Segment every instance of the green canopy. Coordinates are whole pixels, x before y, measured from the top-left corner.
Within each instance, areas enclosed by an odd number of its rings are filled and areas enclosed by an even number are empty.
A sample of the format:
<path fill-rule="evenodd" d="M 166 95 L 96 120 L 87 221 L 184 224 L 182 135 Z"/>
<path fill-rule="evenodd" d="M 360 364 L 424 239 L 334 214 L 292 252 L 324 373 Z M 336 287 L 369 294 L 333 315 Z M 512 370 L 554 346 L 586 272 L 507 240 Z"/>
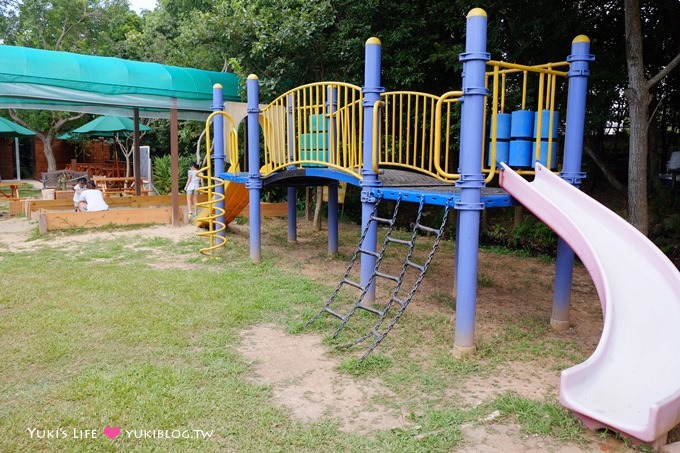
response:
<path fill-rule="evenodd" d="M 205 119 L 211 111 L 213 85 L 219 84 L 223 87 L 224 101 L 239 101 L 238 88 L 238 77 L 234 74 L 127 60 L 118 58 L 93 56 L 4 45 L 0 45 L 0 108 L 63 110 L 106 115 L 131 116 L 133 107 L 139 108 L 141 117 L 169 117 L 170 108 L 176 108 L 180 119 Z"/>

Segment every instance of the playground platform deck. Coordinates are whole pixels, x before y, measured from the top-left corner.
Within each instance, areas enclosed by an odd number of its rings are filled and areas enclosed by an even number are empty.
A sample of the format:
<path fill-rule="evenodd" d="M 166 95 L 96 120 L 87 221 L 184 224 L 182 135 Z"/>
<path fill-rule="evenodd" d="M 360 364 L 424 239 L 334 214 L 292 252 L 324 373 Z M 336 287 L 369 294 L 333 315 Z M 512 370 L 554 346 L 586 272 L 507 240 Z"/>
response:
<path fill-rule="evenodd" d="M 453 205 L 460 197 L 460 189 L 453 184 L 445 182 L 424 174 L 401 170 L 391 169 L 386 169 L 379 176 L 381 185 L 373 189 L 374 195 L 387 200 L 395 200 L 399 198 L 405 201 L 418 202 L 423 196 L 428 204 L 443 206 L 448 204 Z M 298 168 L 275 173 L 262 179 L 263 186 L 307 186 L 326 185 L 330 182 L 341 181 L 360 187 L 360 181 L 348 174 L 329 168 L 315 167 L 313 168 Z M 508 193 L 501 188 L 489 187 L 484 187 L 481 194 L 482 200 L 486 208 L 512 206 L 516 204 Z M 247 173 L 242 172 L 237 174 L 225 173 L 218 176 L 223 179 L 241 184 L 246 184 L 248 177 Z"/>

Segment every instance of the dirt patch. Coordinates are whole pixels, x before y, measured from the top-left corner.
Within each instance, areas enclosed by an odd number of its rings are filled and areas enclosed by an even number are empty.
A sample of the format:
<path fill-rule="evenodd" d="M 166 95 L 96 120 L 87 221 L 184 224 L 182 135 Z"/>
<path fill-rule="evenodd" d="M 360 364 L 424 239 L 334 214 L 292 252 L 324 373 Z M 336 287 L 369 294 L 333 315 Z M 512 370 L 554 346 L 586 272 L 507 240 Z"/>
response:
<path fill-rule="evenodd" d="M 132 230 L 103 231 L 94 229 L 86 230 L 79 234 L 61 233 L 51 233 L 48 241 L 34 234 L 38 223 L 22 217 L 11 217 L 0 221 L 0 250 L 6 250 L 10 252 L 19 252 L 33 249 L 37 247 L 44 247 L 63 248 L 74 247 L 79 244 L 96 240 L 110 240 L 122 237 L 134 237 L 142 234 L 147 237 L 159 237 L 171 239 L 175 242 L 193 237 L 198 229 L 192 225 L 173 226 L 169 225 L 154 225 Z"/>
<path fill-rule="evenodd" d="M 326 417 L 338 421 L 340 430 L 364 434 L 396 428 L 405 428 L 409 425 L 399 411 L 376 402 L 381 399 L 394 399 L 393 395 L 376 379 L 355 379 L 340 374 L 336 369 L 338 363 L 328 356 L 319 336 L 309 334 L 292 336 L 287 334 L 279 327 L 271 325 L 260 325 L 243 332 L 240 353 L 250 361 L 257 375 L 257 382 L 271 385 L 275 401 L 290 410 L 294 417 L 307 421 L 316 421 Z"/>

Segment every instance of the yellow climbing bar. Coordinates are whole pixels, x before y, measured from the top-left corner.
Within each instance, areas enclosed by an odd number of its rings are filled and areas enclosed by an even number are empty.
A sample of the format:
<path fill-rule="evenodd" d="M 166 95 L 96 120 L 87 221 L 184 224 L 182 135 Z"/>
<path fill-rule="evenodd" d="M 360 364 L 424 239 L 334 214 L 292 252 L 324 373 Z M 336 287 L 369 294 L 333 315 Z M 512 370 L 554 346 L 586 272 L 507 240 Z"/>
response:
<path fill-rule="evenodd" d="M 233 119 L 226 112 L 218 111 L 213 113 L 206 119 L 206 151 L 205 164 L 198 172 L 204 182 L 198 192 L 207 194 L 207 201 L 199 202 L 200 214 L 196 220 L 196 224 L 202 224 L 206 226 L 206 231 L 198 231 L 197 236 L 209 238 L 209 246 L 199 250 L 204 255 L 214 256 L 214 251 L 226 244 L 225 236 L 219 234 L 226 230 L 225 208 L 224 210 L 225 201 L 226 185 L 224 181 L 214 175 L 211 152 L 212 146 L 210 129 L 214 118 L 218 115 L 224 117 L 227 123 L 225 126 L 228 130 L 226 144 L 228 148 L 230 167 L 228 171 L 235 174 L 239 171 L 238 150 L 238 139 Z"/>

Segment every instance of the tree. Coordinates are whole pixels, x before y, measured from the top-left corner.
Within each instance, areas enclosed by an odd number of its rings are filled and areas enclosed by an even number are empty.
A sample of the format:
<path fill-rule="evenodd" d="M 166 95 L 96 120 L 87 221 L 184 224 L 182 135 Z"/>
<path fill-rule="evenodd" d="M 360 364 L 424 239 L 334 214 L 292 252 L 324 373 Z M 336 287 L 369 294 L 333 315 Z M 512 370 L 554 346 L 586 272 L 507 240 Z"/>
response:
<path fill-rule="evenodd" d="M 134 151 L 134 133 L 124 132 L 122 133 L 113 133 L 114 142 L 120 149 L 125 159 L 126 167 L 125 177 L 131 177 L 132 173 L 132 163 L 131 159 Z M 146 136 L 147 131 L 140 131 L 139 136 L 140 142 L 142 137 Z M 148 119 L 140 121 L 140 124 L 149 125 L 151 121 Z"/>
<path fill-rule="evenodd" d="M 641 10 L 639 0 L 625 0 L 626 52 L 629 84 L 626 90 L 626 97 L 628 101 L 630 126 L 628 177 L 628 198 L 629 220 L 632 225 L 646 235 L 649 227 L 647 178 L 648 172 L 649 120 L 650 122 L 649 108 L 652 96 L 650 92 L 652 88 L 665 78 L 680 62 L 680 52 L 655 75 L 647 80 L 646 75 L 646 70 L 643 59 L 643 34 L 641 22 Z"/>

